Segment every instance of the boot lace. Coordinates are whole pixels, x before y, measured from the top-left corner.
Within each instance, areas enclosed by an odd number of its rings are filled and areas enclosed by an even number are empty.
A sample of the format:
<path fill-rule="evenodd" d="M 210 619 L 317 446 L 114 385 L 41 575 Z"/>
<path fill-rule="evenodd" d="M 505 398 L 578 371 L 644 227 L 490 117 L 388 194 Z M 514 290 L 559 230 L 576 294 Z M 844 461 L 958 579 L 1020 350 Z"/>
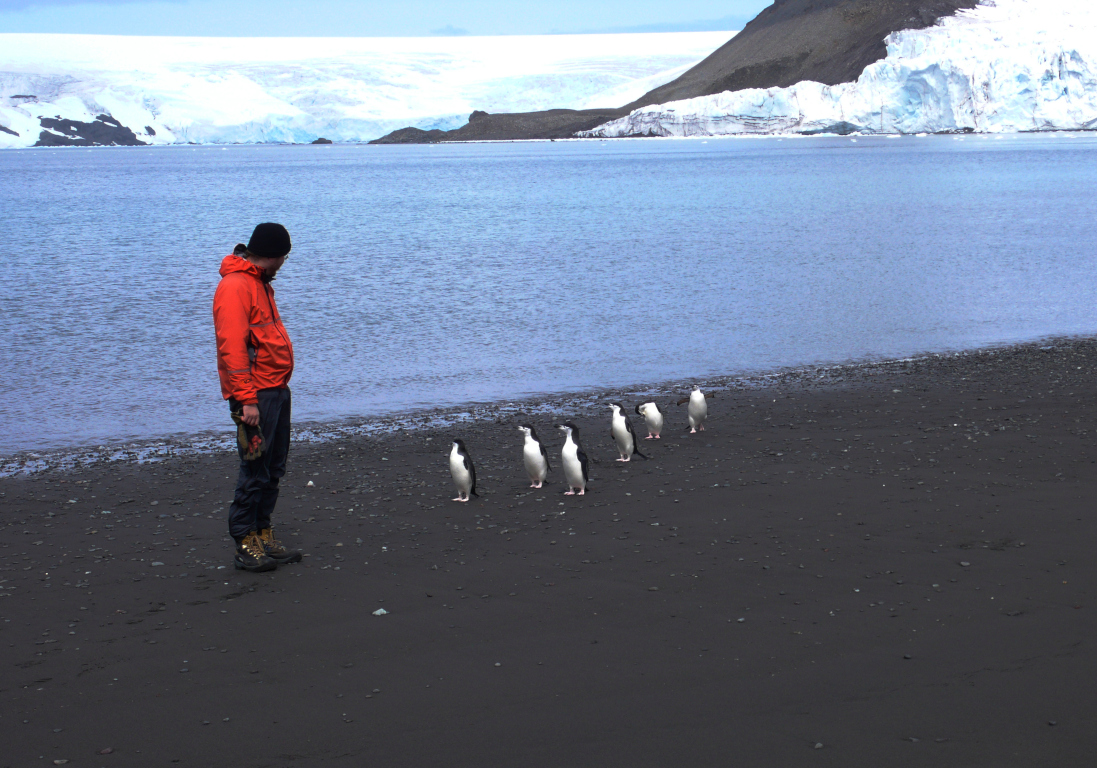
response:
<path fill-rule="evenodd" d="M 280 552 L 284 550 L 284 547 L 274 538 L 273 529 L 267 529 L 258 537 L 267 552 Z"/>
<path fill-rule="evenodd" d="M 241 545 L 242 549 L 248 554 L 258 559 L 264 556 L 265 552 L 261 542 L 256 534 L 252 533 L 244 539 Z"/>

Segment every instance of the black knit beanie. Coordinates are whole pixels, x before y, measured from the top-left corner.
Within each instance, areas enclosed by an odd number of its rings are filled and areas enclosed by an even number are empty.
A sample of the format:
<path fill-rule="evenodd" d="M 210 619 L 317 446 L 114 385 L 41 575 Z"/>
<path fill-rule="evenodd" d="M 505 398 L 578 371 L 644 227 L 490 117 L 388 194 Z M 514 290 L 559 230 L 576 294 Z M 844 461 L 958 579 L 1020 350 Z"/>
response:
<path fill-rule="evenodd" d="M 275 223 L 261 223 L 255 228 L 247 246 L 247 250 L 258 256 L 266 258 L 277 258 L 287 255 L 291 249 L 291 242 L 288 232 L 283 225 Z"/>

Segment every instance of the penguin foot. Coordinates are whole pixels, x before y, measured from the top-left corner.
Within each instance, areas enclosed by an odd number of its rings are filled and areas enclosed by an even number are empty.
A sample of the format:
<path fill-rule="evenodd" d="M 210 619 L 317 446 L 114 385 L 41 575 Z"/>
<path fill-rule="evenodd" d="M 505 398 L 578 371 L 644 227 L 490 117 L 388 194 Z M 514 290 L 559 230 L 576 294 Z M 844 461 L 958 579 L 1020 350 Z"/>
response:
<path fill-rule="evenodd" d="M 690 433 L 690 434 L 694 434 L 697 433 L 698 430 L 695 428 L 691 428 Z"/>
<path fill-rule="evenodd" d="M 570 489 L 567 491 L 566 491 L 564 495 L 576 495 L 576 493 L 574 490 Z"/>
<path fill-rule="evenodd" d="M 653 435 L 649 433 L 649 435 L 644 439 L 649 440 L 654 439 L 654 437 Z"/>
<path fill-rule="evenodd" d="M 655 435 L 655 439 L 661 439 L 661 435 L 657 434 Z"/>
<path fill-rule="evenodd" d="M 580 496 L 585 495 L 585 487 L 584 489 L 580 489 L 577 494 L 578 495 Z"/>
<path fill-rule="evenodd" d="M 453 499 L 452 500 L 452 501 L 461 502 L 468 502 L 470 498 L 466 498 L 458 497 Z"/>
<path fill-rule="evenodd" d="M 704 431 L 705 429 L 704 425 L 703 424 L 698 427 L 698 431 Z"/>
<path fill-rule="evenodd" d="M 627 458 L 619 458 L 615 461 L 622 462 L 627 462 L 631 459 Z"/>

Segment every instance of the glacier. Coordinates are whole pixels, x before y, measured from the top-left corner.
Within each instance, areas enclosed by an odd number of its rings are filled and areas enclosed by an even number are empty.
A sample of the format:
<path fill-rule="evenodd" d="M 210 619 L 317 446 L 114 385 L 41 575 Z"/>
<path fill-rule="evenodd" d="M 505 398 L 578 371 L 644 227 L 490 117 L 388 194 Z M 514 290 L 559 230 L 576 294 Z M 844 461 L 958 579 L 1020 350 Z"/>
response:
<path fill-rule="evenodd" d="M 288 142 L 307 143 L 321 137 L 340 142 L 368 141 L 401 127 L 453 129 L 464 125 L 472 111 L 519 112 L 556 108 L 606 107 L 629 102 L 689 69 L 736 33 L 718 32 L 419 38 L 187 38 L 41 34 L 0 34 L 0 148 L 34 146 L 43 130 L 61 137 L 68 122 L 94 123 L 101 114 L 132 131 L 136 139 L 147 144 Z"/>
<path fill-rule="evenodd" d="M 1097 129 L 1097 4 L 1089 0 L 985 0 L 979 6 L 944 19 L 928 29 L 900 31 L 887 37 L 887 57 L 866 68 L 857 81 L 830 86 L 807 80 L 786 88 L 746 89 L 645 107 L 581 135 L 588 137 L 661 136 L 668 137 L 843 132 L 902 134 L 957 132 L 997 133 Z"/>

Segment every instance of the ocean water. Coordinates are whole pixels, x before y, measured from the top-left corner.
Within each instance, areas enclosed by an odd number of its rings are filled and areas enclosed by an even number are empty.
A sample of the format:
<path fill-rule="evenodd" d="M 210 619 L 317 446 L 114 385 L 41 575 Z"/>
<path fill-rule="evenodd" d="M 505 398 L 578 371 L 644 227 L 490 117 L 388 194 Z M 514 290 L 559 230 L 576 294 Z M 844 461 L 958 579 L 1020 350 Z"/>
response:
<path fill-rule="evenodd" d="M 216 374 L 211 304 L 220 260 L 262 220 L 286 224 L 295 246 L 276 283 L 277 299 L 295 346 L 294 407 L 297 422 L 379 417 L 425 408 L 926 352 L 1097 332 L 1097 138 L 1089 134 L 978 137 L 642 140 L 389 147 L 337 146 L 264 146 L 27 150 L 0 152 L 0 454 L 197 433 L 229 425 Z"/>

